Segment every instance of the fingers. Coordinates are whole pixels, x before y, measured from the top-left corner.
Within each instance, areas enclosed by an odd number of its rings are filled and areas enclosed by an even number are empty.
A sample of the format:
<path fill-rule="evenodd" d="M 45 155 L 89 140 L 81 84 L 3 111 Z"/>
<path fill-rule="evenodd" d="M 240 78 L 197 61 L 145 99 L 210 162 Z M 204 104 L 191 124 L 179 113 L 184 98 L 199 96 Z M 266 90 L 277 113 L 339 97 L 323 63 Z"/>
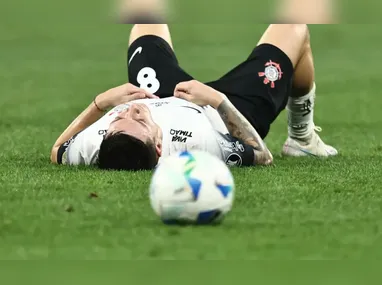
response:
<path fill-rule="evenodd" d="M 174 95 L 175 97 L 179 98 L 192 102 L 192 97 L 191 93 L 192 93 L 193 86 L 195 83 L 194 79 L 190 81 L 184 82 L 179 83 L 175 88 Z"/>
<path fill-rule="evenodd" d="M 153 94 L 149 93 L 144 90 L 139 90 L 139 91 L 134 93 L 130 95 L 129 96 L 134 99 L 142 99 L 146 98 L 153 99 L 159 99 L 159 97 Z"/>
<path fill-rule="evenodd" d="M 138 100 L 138 99 L 142 99 L 146 98 L 146 94 L 140 91 L 138 92 L 136 92 L 130 95 L 129 96 L 129 101 Z"/>
<path fill-rule="evenodd" d="M 140 88 L 138 88 L 136 92 L 139 92 L 145 94 L 146 97 L 149 98 L 155 99 L 159 98 L 159 97 L 155 95 L 144 89 Z"/>
<path fill-rule="evenodd" d="M 175 91 L 174 94 L 175 97 L 189 101 L 191 101 L 191 95 L 188 94 L 182 91 Z"/>
<path fill-rule="evenodd" d="M 140 92 L 144 89 L 142 89 L 130 83 L 125 84 L 127 85 L 127 92 L 130 94 L 137 93 L 135 92 Z"/>
<path fill-rule="evenodd" d="M 143 98 L 158 99 L 159 97 L 151 93 L 146 90 L 135 86 L 129 83 L 128 84 L 128 94 L 131 95 L 135 94 L 136 93 L 143 93 L 144 95 L 144 97 Z"/>
<path fill-rule="evenodd" d="M 187 81 L 189 82 L 182 82 L 178 84 L 175 88 L 175 93 L 178 92 L 190 93 L 191 86 L 192 81 Z"/>
<path fill-rule="evenodd" d="M 143 93 L 145 94 L 146 98 L 157 99 L 159 99 L 159 97 L 155 95 L 148 92 Z"/>

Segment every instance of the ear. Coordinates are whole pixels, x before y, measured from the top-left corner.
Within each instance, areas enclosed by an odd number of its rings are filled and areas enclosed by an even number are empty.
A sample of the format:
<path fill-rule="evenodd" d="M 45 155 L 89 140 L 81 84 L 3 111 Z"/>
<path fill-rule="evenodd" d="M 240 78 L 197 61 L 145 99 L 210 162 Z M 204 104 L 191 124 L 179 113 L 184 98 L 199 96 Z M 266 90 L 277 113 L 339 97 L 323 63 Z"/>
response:
<path fill-rule="evenodd" d="M 156 147 L 156 151 L 158 158 L 162 156 L 162 146 L 161 142 L 157 142 L 155 146 Z"/>

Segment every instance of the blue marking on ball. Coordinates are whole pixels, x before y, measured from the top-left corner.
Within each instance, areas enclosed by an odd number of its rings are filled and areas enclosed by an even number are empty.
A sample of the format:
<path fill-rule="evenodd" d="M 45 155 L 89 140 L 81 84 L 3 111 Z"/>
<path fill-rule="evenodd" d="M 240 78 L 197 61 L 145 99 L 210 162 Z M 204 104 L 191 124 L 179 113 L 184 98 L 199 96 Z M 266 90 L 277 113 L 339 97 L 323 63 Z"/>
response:
<path fill-rule="evenodd" d="M 230 194 L 232 190 L 232 186 L 228 185 L 226 185 L 216 184 L 216 186 L 221 192 L 225 198 L 229 195 L 229 192 Z"/>
<path fill-rule="evenodd" d="M 197 200 L 199 196 L 200 191 L 202 183 L 200 180 L 190 177 L 187 179 L 192 191 L 194 198 L 194 200 Z"/>
<path fill-rule="evenodd" d="M 192 156 L 188 151 L 184 151 L 180 153 L 179 156 L 180 157 L 188 157 Z"/>
<path fill-rule="evenodd" d="M 199 213 L 196 223 L 199 224 L 209 224 L 214 222 L 219 219 L 221 215 L 221 211 L 219 210 L 210 210 L 212 211 L 207 211 Z"/>

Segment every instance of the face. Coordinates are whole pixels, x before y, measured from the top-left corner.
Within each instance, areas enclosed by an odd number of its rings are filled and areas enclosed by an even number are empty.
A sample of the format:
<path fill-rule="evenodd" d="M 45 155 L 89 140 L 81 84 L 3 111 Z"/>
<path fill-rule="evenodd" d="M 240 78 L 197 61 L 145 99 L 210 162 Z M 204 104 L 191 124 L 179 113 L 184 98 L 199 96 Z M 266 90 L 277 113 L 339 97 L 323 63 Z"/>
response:
<path fill-rule="evenodd" d="M 145 142 L 152 140 L 156 146 L 158 157 L 161 153 L 161 145 L 162 135 L 161 130 L 157 124 L 153 120 L 150 111 L 147 106 L 143 104 L 135 103 L 136 104 L 131 104 L 129 108 L 118 115 L 110 125 L 108 131 L 107 130 L 108 135 L 118 133 L 124 133 L 132 136 Z"/>

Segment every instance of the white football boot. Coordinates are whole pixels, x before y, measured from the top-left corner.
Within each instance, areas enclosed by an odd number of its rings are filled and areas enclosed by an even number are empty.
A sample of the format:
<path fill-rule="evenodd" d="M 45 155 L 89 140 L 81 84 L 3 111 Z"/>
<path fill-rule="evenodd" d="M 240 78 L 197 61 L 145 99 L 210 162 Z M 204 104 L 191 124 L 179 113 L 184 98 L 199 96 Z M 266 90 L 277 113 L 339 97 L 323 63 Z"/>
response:
<path fill-rule="evenodd" d="M 333 147 L 324 143 L 320 137 L 316 132 L 320 132 L 323 130 L 319 127 L 315 126 L 309 143 L 303 143 L 289 137 L 284 144 L 282 151 L 282 155 L 287 156 L 297 157 L 306 156 L 321 157 L 325 157 L 336 156 L 339 152 Z"/>

